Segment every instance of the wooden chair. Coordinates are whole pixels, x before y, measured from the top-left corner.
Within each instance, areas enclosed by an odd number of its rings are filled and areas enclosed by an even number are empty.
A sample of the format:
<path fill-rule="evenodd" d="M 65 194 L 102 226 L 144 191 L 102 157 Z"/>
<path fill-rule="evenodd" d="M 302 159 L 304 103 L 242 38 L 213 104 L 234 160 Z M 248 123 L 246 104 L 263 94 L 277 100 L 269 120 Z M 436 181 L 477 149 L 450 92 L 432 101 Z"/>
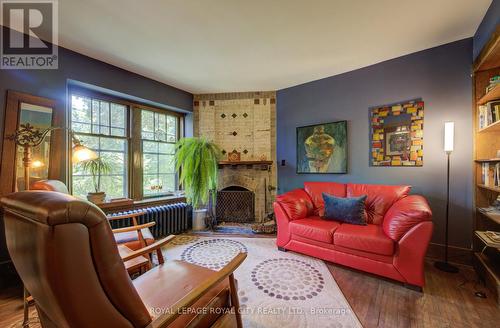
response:
<path fill-rule="evenodd" d="M 169 236 L 143 248 L 131 252 L 122 259 L 119 254 L 110 226 L 104 214 L 94 205 L 65 194 L 56 192 L 31 191 L 15 193 L 2 198 L 7 246 L 13 262 L 24 284 L 36 300 L 36 305 L 42 327 L 238 327 L 242 326 L 235 280 L 232 272 L 247 258 L 242 252 L 218 272 L 182 261 L 172 261 L 164 262 L 132 281 L 126 271 L 124 262 L 155 252 L 175 237 Z M 205 307 L 206 311 L 193 310 Z"/>

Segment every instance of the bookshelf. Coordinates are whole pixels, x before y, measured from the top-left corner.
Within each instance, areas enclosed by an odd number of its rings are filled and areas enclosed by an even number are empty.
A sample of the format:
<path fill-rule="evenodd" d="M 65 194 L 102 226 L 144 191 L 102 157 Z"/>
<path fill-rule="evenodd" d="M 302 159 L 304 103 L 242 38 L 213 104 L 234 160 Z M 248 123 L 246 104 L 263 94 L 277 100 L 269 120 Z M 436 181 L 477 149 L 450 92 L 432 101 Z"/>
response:
<path fill-rule="evenodd" d="M 488 92 L 478 100 L 477 104 L 479 105 L 483 105 L 491 101 L 500 99 L 500 85 L 496 85 L 493 89 Z"/>
<path fill-rule="evenodd" d="M 497 153 L 500 149 L 500 119 L 480 129 L 479 124 L 479 107 L 493 101 L 500 101 L 500 83 L 487 92 L 486 88 L 490 85 L 490 79 L 500 74 L 500 25 L 496 31 L 482 51 L 475 63 L 473 69 L 473 111 L 474 117 L 473 121 L 474 159 L 474 166 L 475 191 L 474 200 L 476 209 L 474 220 L 473 245 L 474 255 L 474 266 L 476 271 L 492 292 L 500 307 L 500 249 L 493 247 L 488 247 L 475 231 L 483 231 L 487 230 L 500 231 L 500 215 L 482 210 L 490 206 L 500 194 L 500 187 L 494 185 L 494 179 L 490 178 L 488 185 L 483 182 L 483 166 L 489 166 L 490 176 L 492 175 L 496 165 L 500 163 Z"/>

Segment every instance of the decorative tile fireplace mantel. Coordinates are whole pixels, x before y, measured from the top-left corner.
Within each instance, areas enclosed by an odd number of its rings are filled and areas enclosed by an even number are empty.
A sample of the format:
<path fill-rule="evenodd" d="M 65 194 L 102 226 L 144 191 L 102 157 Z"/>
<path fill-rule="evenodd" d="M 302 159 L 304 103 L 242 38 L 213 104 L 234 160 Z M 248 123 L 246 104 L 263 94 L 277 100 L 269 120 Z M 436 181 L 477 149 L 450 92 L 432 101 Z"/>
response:
<path fill-rule="evenodd" d="M 264 221 L 268 213 L 272 213 L 272 203 L 274 199 L 277 181 L 276 173 L 276 144 L 276 92 L 250 92 L 194 95 L 194 135 L 204 137 L 214 142 L 221 148 L 223 159 L 219 164 L 219 174 L 218 191 L 232 186 L 246 189 L 255 193 L 255 221 L 260 222 Z M 229 161 L 228 155 L 232 153 L 239 153 L 240 161 Z"/>

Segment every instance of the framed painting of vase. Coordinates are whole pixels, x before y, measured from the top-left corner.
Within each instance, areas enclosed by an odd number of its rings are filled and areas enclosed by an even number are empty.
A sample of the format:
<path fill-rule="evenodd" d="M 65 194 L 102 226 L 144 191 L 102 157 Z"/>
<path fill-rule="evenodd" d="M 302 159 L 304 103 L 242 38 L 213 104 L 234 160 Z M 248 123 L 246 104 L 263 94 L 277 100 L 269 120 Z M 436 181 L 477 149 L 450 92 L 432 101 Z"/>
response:
<path fill-rule="evenodd" d="M 334 122 L 297 127 L 297 173 L 302 174 L 343 174 L 347 173 L 347 121 Z"/>

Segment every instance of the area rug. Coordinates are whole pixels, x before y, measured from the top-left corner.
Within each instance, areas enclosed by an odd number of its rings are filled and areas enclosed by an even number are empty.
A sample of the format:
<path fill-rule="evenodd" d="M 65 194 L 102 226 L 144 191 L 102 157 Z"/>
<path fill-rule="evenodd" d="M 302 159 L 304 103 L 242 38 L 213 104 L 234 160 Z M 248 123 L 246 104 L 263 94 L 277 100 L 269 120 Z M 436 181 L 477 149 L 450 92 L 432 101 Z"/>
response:
<path fill-rule="evenodd" d="M 247 258 L 235 272 L 235 276 L 238 281 L 238 290 L 244 327 L 292 327 L 296 328 L 303 327 L 362 327 L 325 264 L 320 260 L 290 252 L 281 252 L 277 250 L 274 238 L 259 238 L 205 237 L 189 235 L 180 235 L 162 250 L 166 260 L 178 259 L 215 270 L 219 270 L 240 252 L 247 252 Z"/>

